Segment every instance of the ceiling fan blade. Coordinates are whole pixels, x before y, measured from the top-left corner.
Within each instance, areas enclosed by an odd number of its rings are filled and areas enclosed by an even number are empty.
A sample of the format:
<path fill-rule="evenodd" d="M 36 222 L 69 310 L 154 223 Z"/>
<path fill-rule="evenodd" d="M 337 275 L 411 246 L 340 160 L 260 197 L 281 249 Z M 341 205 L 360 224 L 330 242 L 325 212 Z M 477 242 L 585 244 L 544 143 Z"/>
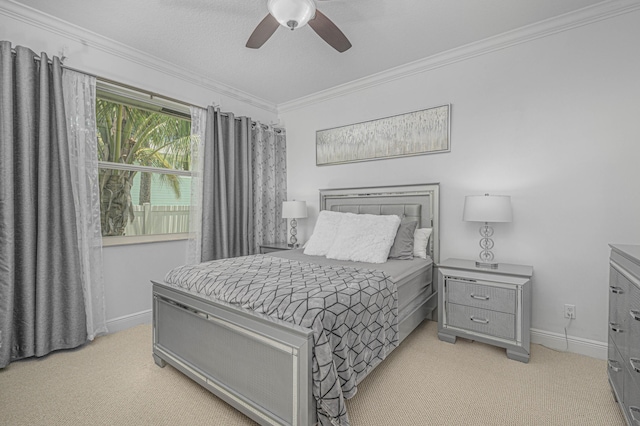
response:
<path fill-rule="evenodd" d="M 256 49 L 261 47 L 273 34 L 276 30 L 280 24 L 278 22 L 271 14 L 267 14 L 267 16 L 260 22 L 251 35 L 246 43 L 246 47 Z"/>
<path fill-rule="evenodd" d="M 316 8 L 315 18 L 309 21 L 308 24 L 322 39 L 338 51 L 342 53 L 352 47 L 351 43 L 349 41 L 339 28 L 327 17 L 318 10 Z"/>

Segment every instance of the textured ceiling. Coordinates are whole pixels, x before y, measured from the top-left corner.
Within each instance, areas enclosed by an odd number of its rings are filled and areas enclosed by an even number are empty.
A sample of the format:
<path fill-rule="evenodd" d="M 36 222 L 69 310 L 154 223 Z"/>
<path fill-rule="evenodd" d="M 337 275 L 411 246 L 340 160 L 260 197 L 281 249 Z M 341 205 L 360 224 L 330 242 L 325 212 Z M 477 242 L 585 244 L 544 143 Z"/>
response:
<path fill-rule="evenodd" d="M 169 62 L 191 69 L 195 73 L 245 92 L 276 105 L 477 41 L 601 2 L 597 0 L 343 0 L 317 1 L 318 8 L 342 30 L 354 46 L 345 53 L 339 53 L 326 44 L 307 26 L 292 32 L 282 27 L 258 50 L 245 48 L 245 43 L 255 27 L 267 13 L 266 0 L 110 0 L 106 1 L 74 0 L 16 0 L 21 3 Z"/>

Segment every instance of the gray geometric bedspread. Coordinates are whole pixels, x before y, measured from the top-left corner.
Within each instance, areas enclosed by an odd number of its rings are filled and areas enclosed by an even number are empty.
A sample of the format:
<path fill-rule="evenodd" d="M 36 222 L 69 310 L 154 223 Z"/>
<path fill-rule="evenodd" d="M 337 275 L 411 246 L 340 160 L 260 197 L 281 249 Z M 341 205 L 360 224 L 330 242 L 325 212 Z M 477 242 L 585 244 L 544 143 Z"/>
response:
<path fill-rule="evenodd" d="M 170 271 L 165 278 L 166 283 L 212 299 L 217 299 L 305 327 L 313 330 L 313 393 L 317 402 L 319 422 L 323 425 L 350 425 L 344 400 L 356 395 L 358 383 L 398 345 L 397 308 L 397 286 L 383 272 L 342 266 L 323 266 L 264 255 L 253 255 L 178 267 Z"/>

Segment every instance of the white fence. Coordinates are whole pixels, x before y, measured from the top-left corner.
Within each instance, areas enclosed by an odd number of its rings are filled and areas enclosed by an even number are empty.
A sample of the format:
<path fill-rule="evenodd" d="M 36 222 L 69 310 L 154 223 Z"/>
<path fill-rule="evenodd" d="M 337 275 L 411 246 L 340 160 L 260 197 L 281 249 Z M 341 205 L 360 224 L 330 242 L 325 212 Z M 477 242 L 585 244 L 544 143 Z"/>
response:
<path fill-rule="evenodd" d="M 128 224 L 125 230 L 125 235 L 129 236 L 138 235 L 181 233 L 189 232 L 189 228 L 190 206 L 156 206 L 146 203 L 145 205 L 133 205 L 134 215 L 134 220 Z"/>

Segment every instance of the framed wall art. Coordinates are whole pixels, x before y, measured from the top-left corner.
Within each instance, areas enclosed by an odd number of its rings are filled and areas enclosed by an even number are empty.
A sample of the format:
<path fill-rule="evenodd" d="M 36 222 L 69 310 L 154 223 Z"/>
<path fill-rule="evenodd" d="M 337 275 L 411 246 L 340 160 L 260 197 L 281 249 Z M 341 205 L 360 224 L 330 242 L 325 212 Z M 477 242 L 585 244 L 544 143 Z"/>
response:
<path fill-rule="evenodd" d="M 316 165 L 320 166 L 409 156 L 448 152 L 450 151 L 450 104 L 389 117 L 325 130 L 316 131 Z"/>

